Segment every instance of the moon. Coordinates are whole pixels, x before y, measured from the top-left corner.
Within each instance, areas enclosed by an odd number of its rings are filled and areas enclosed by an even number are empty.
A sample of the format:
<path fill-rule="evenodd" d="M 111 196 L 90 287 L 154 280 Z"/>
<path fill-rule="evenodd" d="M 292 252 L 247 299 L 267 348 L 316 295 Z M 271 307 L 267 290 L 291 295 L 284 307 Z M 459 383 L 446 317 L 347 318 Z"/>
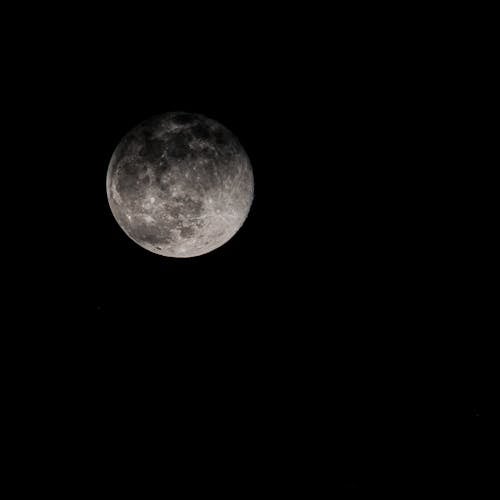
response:
<path fill-rule="evenodd" d="M 252 167 L 246 153 L 236 137 L 226 128 L 216 121 L 199 114 L 172 112 L 152 117 L 141 123 L 124 136 L 114 151 L 108 167 L 106 183 L 108 201 L 114 217 L 124 232 L 140 246 L 156 254 L 169 257 L 183 258 L 199 256 L 215 250 L 233 237 L 243 224 L 249 212 L 254 197 L 254 180 Z"/>

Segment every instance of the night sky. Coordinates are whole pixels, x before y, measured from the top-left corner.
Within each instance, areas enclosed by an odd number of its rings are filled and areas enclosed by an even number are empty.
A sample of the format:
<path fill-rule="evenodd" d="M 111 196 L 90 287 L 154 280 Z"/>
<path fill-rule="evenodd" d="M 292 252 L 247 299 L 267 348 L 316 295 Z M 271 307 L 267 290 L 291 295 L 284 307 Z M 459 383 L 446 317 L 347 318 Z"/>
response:
<path fill-rule="evenodd" d="M 37 226 L 30 238 L 45 243 L 30 261 L 29 286 L 19 296 L 33 303 L 33 315 L 50 326 L 45 335 L 29 334 L 30 357 L 45 352 L 38 375 L 48 383 L 31 380 L 30 391 L 45 409 L 60 405 L 78 430 L 79 441 L 92 443 L 92 461 L 113 462 L 118 471 L 144 469 L 155 482 L 164 473 L 152 450 L 137 464 L 136 448 L 171 441 L 185 441 L 174 469 L 187 478 L 193 456 L 203 465 L 247 450 L 255 469 L 226 465 L 241 485 L 278 475 L 286 485 L 301 479 L 290 469 L 311 470 L 310 485 L 326 478 L 331 490 L 396 491 L 401 483 L 430 484 L 437 480 L 432 450 L 415 437 L 420 432 L 428 438 L 444 422 L 455 422 L 471 449 L 479 450 L 481 418 L 490 411 L 488 346 L 492 332 L 485 312 L 493 302 L 481 280 L 487 275 L 491 238 L 490 129 L 483 115 L 487 101 L 479 72 L 483 65 L 464 38 L 444 36 L 439 23 L 427 30 L 423 43 L 420 29 L 406 22 L 383 27 L 368 13 L 317 15 L 264 13 L 234 7 L 234 11 L 185 13 L 128 11 L 123 18 L 79 12 L 29 48 L 31 73 L 39 80 L 31 96 L 43 120 L 37 173 L 50 193 L 36 209 L 50 215 L 49 225 Z M 209 254 L 191 259 L 170 259 L 149 253 L 130 240 L 115 222 L 108 205 L 105 186 L 107 166 L 118 141 L 134 126 L 152 115 L 169 111 L 197 112 L 219 121 L 237 136 L 250 157 L 255 177 L 255 199 L 246 223 L 228 243 Z M 422 447 L 429 458 L 423 468 L 405 470 L 398 457 Z M 288 473 L 278 470 L 278 451 L 292 462 Z M 463 487 L 476 484 L 472 473 L 460 476 Z M 225 473 L 206 481 L 225 484 Z M 303 469 L 292 457 L 296 455 L 308 463 Z"/>

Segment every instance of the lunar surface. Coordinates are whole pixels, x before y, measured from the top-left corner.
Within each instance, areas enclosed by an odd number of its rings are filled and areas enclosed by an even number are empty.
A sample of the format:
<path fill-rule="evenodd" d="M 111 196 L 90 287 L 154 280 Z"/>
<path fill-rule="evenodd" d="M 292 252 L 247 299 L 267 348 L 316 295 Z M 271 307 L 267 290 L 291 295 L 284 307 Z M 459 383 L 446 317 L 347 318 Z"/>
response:
<path fill-rule="evenodd" d="M 112 213 L 123 231 L 140 246 L 154 253 L 170 257 L 194 257 L 213 251 L 232 238 L 245 221 L 253 199 L 254 185 L 252 168 L 248 156 L 234 135 L 219 123 L 201 115 L 177 112 L 155 116 L 141 123 L 124 137 L 114 151 L 107 172 L 107 196 Z"/>

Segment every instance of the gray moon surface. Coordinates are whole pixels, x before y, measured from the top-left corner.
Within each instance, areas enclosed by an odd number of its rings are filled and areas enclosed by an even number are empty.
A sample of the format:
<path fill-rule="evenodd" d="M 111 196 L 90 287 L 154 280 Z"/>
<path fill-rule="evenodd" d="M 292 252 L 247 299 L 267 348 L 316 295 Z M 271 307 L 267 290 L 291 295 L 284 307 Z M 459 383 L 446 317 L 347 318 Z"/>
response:
<path fill-rule="evenodd" d="M 154 253 L 165 256 L 182 258 L 198 256 L 210 252 L 224 244 L 234 236 L 246 219 L 253 201 L 254 189 L 253 171 L 248 156 L 235 136 L 221 124 L 202 115 L 182 112 L 174 112 L 155 116 L 141 123 L 124 136 L 114 151 L 107 172 L 106 186 L 109 205 L 116 220 L 125 233 L 140 246 Z"/>

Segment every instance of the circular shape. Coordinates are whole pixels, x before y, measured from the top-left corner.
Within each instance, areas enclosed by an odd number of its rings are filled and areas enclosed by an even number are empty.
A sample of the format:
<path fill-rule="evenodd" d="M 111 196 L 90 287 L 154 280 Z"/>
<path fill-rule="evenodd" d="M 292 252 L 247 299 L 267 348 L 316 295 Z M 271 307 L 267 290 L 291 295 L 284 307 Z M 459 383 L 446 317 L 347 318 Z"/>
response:
<path fill-rule="evenodd" d="M 247 155 L 235 136 L 227 129 L 217 122 L 201 115 L 177 112 L 153 117 L 143 122 L 128 133 L 115 149 L 108 168 L 107 177 L 107 196 L 112 213 L 120 226 L 131 239 L 144 248 L 157 254 L 172 257 L 193 257 L 207 253 L 221 246 L 234 236 L 247 217 L 253 198 L 254 185 L 252 168 Z"/>

